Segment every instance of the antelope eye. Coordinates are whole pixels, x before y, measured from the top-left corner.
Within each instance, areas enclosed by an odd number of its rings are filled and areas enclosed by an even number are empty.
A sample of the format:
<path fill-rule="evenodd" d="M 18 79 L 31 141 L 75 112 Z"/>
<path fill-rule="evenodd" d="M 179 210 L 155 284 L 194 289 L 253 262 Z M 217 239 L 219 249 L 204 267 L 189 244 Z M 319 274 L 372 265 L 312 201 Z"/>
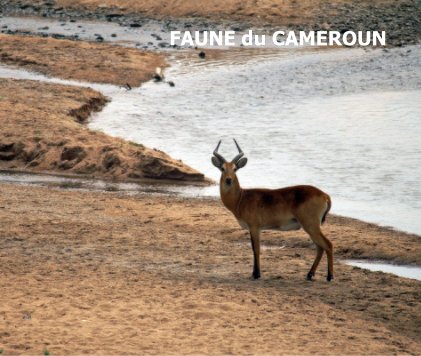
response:
<path fill-rule="evenodd" d="M 226 170 L 222 167 L 221 166 L 221 171 L 224 172 Z"/>
<path fill-rule="evenodd" d="M 235 173 L 237 170 L 236 166 L 233 170 L 234 170 Z"/>

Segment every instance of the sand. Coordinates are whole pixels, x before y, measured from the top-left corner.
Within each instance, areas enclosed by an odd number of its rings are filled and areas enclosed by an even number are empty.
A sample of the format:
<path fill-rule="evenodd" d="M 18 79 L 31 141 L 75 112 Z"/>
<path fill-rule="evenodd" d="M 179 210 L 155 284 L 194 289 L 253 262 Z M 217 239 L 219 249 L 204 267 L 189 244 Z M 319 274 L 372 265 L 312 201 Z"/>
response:
<path fill-rule="evenodd" d="M 419 237 L 391 231 L 349 219 L 329 216 L 324 229 L 335 246 L 335 280 L 329 284 L 325 279 L 326 261 L 324 257 L 314 282 L 305 281 L 305 276 L 314 258 L 315 250 L 310 240 L 302 231 L 285 233 L 269 232 L 263 234 L 262 280 L 251 281 L 252 255 L 247 234 L 218 200 L 198 200 L 168 196 L 126 196 L 115 193 L 93 193 L 1 184 L 0 189 L 0 273 L 0 347 L 4 354 L 40 354 L 47 349 L 52 354 L 283 354 L 421 354 L 419 336 L 421 311 L 419 307 L 420 282 L 377 272 L 370 272 L 340 264 L 339 259 L 355 255 L 364 258 L 382 257 L 419 263 L 420 251 Z"/>
<path fill-rule="evenodd" d="M 8 35 L 0 34 L 0 61 L 5 64 L 16 66 L 29 70 L 64 79 L 70 79 L 88 82 L 124 85 L 128 84 L 133 87 L 138 87 L 142 83 L 151 79 L 156 67 L 165 67 L 166 63 L 163 55 L 136 49 L 101 43 L 75 41 L 63 39 L 43 38 L 30 36 Z"/>

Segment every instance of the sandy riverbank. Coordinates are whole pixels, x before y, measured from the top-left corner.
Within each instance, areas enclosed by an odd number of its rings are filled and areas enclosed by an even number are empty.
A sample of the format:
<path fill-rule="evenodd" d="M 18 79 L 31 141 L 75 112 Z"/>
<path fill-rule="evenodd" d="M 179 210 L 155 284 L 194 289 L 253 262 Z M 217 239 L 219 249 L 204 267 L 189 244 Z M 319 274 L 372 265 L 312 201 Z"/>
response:
<path fill-rule="evenodd" d="M 47 75 L 63 79 L 69 79 L 87 82 L 112 84 L 123 86 L 128 83 L 131 87 L 136 87 L 151 79 L 156 67 L 166 67 L 165 57 L 157 53 L 107 44 L 77 41 L 62 39 L 44 38 L 14 35 L 0 35 L 0 62 L 8 65 L 15 66 Z"/>
<path fill-rule="evenodd" d="M 277 233 L 263 233 L 263 245 L 270 247 L 263 250 L 262 263 L 263 280 L 257 281 L 249 280 L 252 260 L 247 235 L 218 201 L 156 196 L 129 197 L 113 193 L 72 192 L 32 187 L 21 187 L 4 184 L 0 186 L 0 279 L 2 290 L 0 296 L 0 347 L 4 354 L 40 354 L 46 349 L 52 354 L 121 354 L 158 353 L 253 354 L 272 353 L 305 354 L 420 354 L 419 332 L 420 312 L 418 299 L 421 291 L 420 282 L 381 273 L 373 273 L 337 263 L 343 257 L 379 258 L 420 263 L 419 237 L 386 230 L 354 220 L 330 216 L 324 229 L 335 245 L 335 282 L 325 282 L 326 262 L 324 258 L 314 282 L 305 281 L 304 277 L 313 260 L 315 252 L 310 240 L 303 232 Z"/>
<path fill-rule="evenodd" d="M 204 179 L 203 175 L 160 151 L 147 148 L 142 145 L 129 142 L 87 129 L 84 123 L 92 112 L 100 110 L 106 104 L 106 98 L 101 94 L 91 89 L 25 80 L 0 79 L 0 123 L 2 128 L 0 132 L 0 169 L 13 169 L 40 172 L 46 171 L 58 173 L 86 175 L 93 177 L 109 178 L 121 180 L 147 178 L 199 181 Z"/>

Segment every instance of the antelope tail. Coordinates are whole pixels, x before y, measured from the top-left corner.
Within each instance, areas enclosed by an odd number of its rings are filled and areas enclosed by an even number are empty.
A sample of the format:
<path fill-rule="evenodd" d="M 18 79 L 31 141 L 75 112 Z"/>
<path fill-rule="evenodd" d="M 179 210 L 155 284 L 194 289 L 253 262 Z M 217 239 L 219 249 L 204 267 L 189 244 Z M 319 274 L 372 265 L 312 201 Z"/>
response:
<path fill-rule="evenodd" d="M 331 200 L 329 196 L 327 196 L 327 208 L 323 216 L 321 221 L 323 225 L 324 221 L 325 222 L 327 214 L 328 214 L 330 210 L 332 205 Z"/>

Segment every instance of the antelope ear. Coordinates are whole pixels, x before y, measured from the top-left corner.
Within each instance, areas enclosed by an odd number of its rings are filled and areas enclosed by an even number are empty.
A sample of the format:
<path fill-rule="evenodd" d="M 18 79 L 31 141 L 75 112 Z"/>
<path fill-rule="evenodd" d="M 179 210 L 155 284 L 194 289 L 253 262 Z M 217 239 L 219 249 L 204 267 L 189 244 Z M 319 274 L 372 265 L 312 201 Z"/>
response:
<path fill-rule="evenodd" d="M 214 166 L 218 168 L 219 169 L 221 169 L 222 164 L 220 160 L 216 157 L 214 155 L 211 159 L 212 162 Z"/>
<path fill-rule="evenodd" d="M 244 157 L 240 159 L 236 164 L 237 169 L 243 168 L 247 163 L 248 159 L 245 157 Z"/>

